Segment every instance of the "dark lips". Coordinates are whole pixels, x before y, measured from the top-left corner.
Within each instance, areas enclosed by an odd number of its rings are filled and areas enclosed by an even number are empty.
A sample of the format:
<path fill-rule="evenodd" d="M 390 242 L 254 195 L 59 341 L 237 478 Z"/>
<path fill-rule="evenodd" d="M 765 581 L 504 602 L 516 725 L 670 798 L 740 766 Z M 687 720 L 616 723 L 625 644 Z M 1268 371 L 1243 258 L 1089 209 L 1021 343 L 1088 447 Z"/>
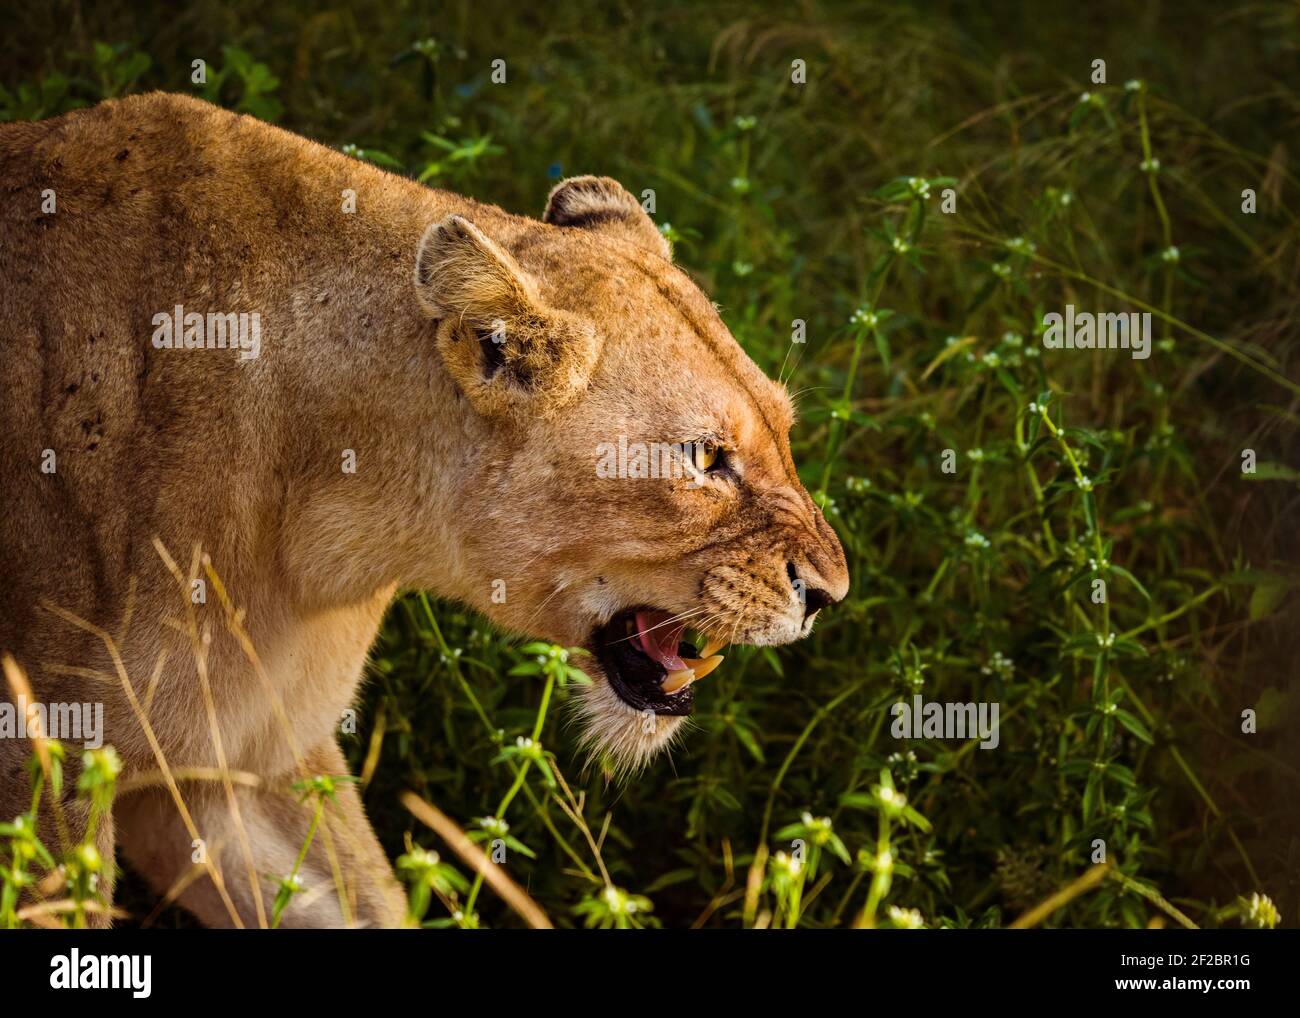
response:
<path fill-rule="evenodd" d="M 639 609 L 633 609 L 619 614 L 594 634 L 594 654 L 603 669 L 606 679 L 620 699 L 639 712 L 647 710 L 663 716 L 687 716 L 692 712 L 694 701 L 693 684 L 689 684 L 678 693 L 663 693 L 661 686 L 668 674 L 663 666 L 638 649 L 627 635 L 627 621 Z M 691 644 L 681 643 L 679 653 L 684 657 L 695 657 L 697 652 Z"/>

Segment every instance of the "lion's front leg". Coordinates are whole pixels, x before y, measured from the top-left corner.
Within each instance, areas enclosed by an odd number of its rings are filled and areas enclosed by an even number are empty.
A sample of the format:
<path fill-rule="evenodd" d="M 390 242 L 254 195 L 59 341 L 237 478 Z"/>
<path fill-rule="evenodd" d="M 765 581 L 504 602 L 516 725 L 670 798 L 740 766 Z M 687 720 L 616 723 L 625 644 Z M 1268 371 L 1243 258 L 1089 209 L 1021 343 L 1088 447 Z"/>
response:
<path fill-rule="evenodd" d="M 301 803 L 289 787 L 291 775 L 270 786 L 254 789 L 237 785 L 238 821 L 220 782 L 184 783 L 180 790 L 201 839 L 197 846 L 168 791 L 161 788 L 131 793 L 115 804 L 119 846 L 125 857 L 159 894 L 171 896 L 208 926 L 227 928 L 236 925 L 234 914 L 246 929 L 272 924 L 279 881 L 291 874 L 311 828 L 317 804 L 314 796 Z M 339 782 L 297 873 L 303 889 L 293 896 L 279 920 L 282 927 L 400 926 L 406 911 L 405 896 L 363 810 L 355 784 Z M 310 774 L 338 776 L 349 773 L 340 749 L 331 741 L 307 754 L 306 765 Z M 219 887 L 204 862 L 205 857 L 218 873 Z"/>

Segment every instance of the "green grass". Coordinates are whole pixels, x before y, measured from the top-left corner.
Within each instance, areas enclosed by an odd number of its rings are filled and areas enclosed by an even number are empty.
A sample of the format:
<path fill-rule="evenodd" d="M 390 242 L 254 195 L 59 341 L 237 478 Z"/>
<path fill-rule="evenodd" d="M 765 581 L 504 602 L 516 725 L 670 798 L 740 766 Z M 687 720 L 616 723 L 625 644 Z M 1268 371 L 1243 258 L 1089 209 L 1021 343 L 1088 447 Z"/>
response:
<path fill-rule="evenodd" d="M 189 60 L 204 55 L 220 73 L 204 94 L 428 182 L 536 215 L 555 176 L 594 171 L 655 194 L 657 219 L 751 357 L 798 394 L 795 459 L 846 545 L 853 593 L 799 646 L 737 653 L 700 688 L 694 731 L 673 757 L 624 786 L 578 771 L 563 668 L 521 669 L 536 653 L 454 607 L 408 593 L 392 609 L 372 658 L 361 731 L 345 740 L 373 818 L 426 923 L 508 925 L 520 920 L 398 802 L 412 789 L 486 843 L 504 839 L 511 874 L 558 925 L 1003 925 L 1065 886 L 1075 896 L 1041 925 L 1268 924 L 1300 916 L 1295 670 L 1298 515 L 1297 184 L 1285 151 L 1300 111 L 1295 66 L 1300 20 L 1296 6 L 1189 4 L 1144 13 L 1008 10 L 999 16 L 941 4 L 814 4 L 783 14 L 737 4 L 482 14 L 484 4 L 455 4 L 435 21 L 380 3 L 362 13 L 234 3 L 225 14 L 200 3 L 167 20 L 109 2 L 65 30 L 31 11 L 6 43 L 0 117 L 34 117 L 146 87 L 189 90 Z M 1153 355 L 1045 350 L 1042 316 L 1070 304 L 1087 311 L 1151 311 Z M 1001 745 L 893 739 L 889 706 L 918 692 L 928 700 L 999 702 Z M 491 59 L 507 59 L 507 84 L 488 81 Z M 1087 877 L 1102 840 L 1110 870 Z M 1093 59 L 1107 60 L 1107 84 L 1089 81 Z M 790 82 L 792 60 L 807 61 L 807 84 Z M 1242 733 L 1244 709 L 1257 711 L 1258 733 Z"/>

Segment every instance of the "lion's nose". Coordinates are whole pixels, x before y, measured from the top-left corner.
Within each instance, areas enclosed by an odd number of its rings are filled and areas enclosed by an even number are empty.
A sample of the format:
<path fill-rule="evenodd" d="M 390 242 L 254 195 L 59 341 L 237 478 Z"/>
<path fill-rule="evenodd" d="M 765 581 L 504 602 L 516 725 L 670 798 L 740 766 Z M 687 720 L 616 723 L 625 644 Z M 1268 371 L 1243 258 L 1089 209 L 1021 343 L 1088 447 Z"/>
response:
<path fill-rule="evenodd" d="M 836 603 L 836 599 L 827 591 L 819 587 L 811 586 L 800 577 L 797 569 L 793 562 L 787 562 L 787 574 L 796 593 L 804 605 L 804 619 L 806 620 L 821 609 Z"/>
<path fill-rule="evenodd" d="M 805 591 L 804 599 L 805 607 L 804 616 L 806 620 L 817 611 L 834 603 L 829 593 L 819 588 L 810 588 Z"/>

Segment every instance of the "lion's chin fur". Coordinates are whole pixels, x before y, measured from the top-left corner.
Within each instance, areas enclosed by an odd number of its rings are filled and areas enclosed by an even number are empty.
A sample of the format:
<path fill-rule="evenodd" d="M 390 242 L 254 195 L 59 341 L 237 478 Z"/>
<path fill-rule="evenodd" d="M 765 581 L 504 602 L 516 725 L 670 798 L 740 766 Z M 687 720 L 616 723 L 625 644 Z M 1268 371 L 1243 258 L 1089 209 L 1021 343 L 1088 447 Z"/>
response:
<path fill-rule="evenodd" d="M 579 687 L 573 701 L 575 718 L 580 727 L 579 747 L 587 754 L 587 766 L 598 765 L 616 779 L 625 779 L 638 773 L 674 742 L 685 729 L 685 717 L 659 715 L 635 709 L 622 700 L 603 677 L 596 677 L 590 684 Z"/>

